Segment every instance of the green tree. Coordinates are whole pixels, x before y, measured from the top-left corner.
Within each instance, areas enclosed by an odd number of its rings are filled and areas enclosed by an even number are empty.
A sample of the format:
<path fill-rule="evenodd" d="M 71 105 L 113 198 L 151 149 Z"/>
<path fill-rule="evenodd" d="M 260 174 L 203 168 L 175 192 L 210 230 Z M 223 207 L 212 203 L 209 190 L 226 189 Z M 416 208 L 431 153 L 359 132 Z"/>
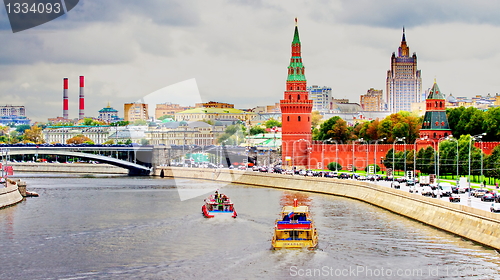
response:
<path fill-rule="evenodd" d="M 266 128 L 281 127 L 282 125 L 282 123 L 278 121 L 271 118 L 272 119 L 267 120 L 264 125 L 265 125 Z"/>
<path fill-rule="evenodd" d="M 26 124 L 24 125 L 19 125 L 16 127 L 16 131 L 21 134 L 22 134 L 26 131 L 25 130 L 30 128 L 31 126 Z"/>
<path fill-rule="evenodd" d="M 494 107 L 496 108 L 491 108 L 485 112 L 484 117 L 484 121 L 482 124 L 482 132 L 486 132 L 487 134 L 484 138 L 485 141 L 500 141 L 500 107 Z"/>
<path fill-rule="evenodd" d="M 334 116 L 326 121 L 320 125 L 319 133 L 317 135 L 318 138 L 313 140 L 325 140 L 330 138 L 336 140 L 340 143 L 345 142 L 350 139 L 350 133 L 346 122 L 338 116 Z"/>
<path fill-rule="evenodd" d="M 339 163 L 335 162 L 330 162 L 329 164 L 328 162 L 327 168 L 332 171 L 335 171 L 342 170 L 342 166 Z"/>
<path fill-rule="evenodd" d="M 126 126 L 130 124 L 130 122 L 128 121 L 116 121 L 118 122 L 114 122 L 109 125 L 113 126 Z"/>
<path fill-rule="evenodd" d="M 255 135 L 265 133 L 266 131 L 265 129 L 259 126 L 254 126 L 250 128 L 249 133 L 251 135 Z"/>

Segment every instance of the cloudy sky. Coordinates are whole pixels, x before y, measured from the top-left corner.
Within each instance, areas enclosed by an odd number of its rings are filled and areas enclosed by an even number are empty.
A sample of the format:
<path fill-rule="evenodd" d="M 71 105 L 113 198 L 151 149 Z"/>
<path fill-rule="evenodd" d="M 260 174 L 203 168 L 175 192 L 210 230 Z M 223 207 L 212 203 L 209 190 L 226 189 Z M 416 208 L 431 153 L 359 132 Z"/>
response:
<path fill-rule="evenodd" d="M 46 121 L 48 117 L 62 116 L 62 78 L 69 77 L 70 118 L 78 117 L 78 75 L 86 76 L 86 116 L 97 116 L 97 111 L 109 104 L 123 114 L 123 103 L 132 102 L 146 98 L 151 93 L 174 84 L 181 85 L 154 97 L 159 102 L 170 102 L 191 105 L 200 100 L 234 103 L 237 108 L 250 108 L 260 105 L 270 105 L 281 100 L 284 91 L 295 17 L 298 17 L 303 60 L 309 85 L 330 86 L 335 97 L 359 102 L 359 96 L 371 88 L 385 90 L 385 80 L 392 52 L 397 52 L 402 36 L 402 26 L 406 28 L 406 37 L 411 53 L 416 52 L 418 57 L 418 67 L 422 72 L 424 90 L 430 88 L 435 78 L 444 93 L 459 96 L 494 94 L 500 91 L 500 2 L 482 0 L 470 1 L 332 0 L 285 1 L 257 0 L 204 0 L 200 1 L 132 0 L 80 0 L 79 4 L 67 14 L 51 22 L 22 32 L 12 33 L 5 7 L 0 8 L 0 104 L 24 105 L 30 118 L 37 121 Z"/>

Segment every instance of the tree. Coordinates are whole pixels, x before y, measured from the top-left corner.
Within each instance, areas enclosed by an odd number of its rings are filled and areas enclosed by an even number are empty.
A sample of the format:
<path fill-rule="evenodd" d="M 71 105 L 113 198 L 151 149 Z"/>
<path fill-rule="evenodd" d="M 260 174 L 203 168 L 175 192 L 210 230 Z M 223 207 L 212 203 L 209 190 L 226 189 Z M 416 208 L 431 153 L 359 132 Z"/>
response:
<path fill-rule="evenodd" d="M 116 121 L 118 122 L 114 122 L 109 125 L 113 126 L 126 126 L 130 124 L 130 122 L 128 121 Z"/>
<path fill-rule="evenodd" d="M 496 108 L 491 108 L 485 112 L 484 118 L 484 122 L 482 124 L 482 132 L 486 132 L 487 133 L 484 138 L 485 141 L 500 141 L 500 107 L 494 107 Z"/>
<path fill-rule="evenodd" d="M 142 126 L 147 125 L 147 121 L 145 120 L 139 119 L 135 121 L 134 120 L 133 125 L 138 126 Z"/>
<path fill-rule="evenodd" d="M 23 140 L 31 142 L 38 144 L 45 143 L 42 132 L 42 128 L 37 125 L 35 125 L 30 128 L 31 129 L 26 129 L 23 136 Z"/>
<path fill-rule="evenodd" d="M 334 116 L 326 121 L 320 125 L 319 133 L 317 135 L 317 139 L 313 140 L 325 140 L 330 138 L 336 140 L 340 143 L 345 142 L 350 139 L 350 135 L 346 122 L 338 116 Z"/>
<path fill-rule="evenodd" d="M 93 144 L 93 141 L 89 138 L 88 137 L 81 134 L 79 134 L 67 140 L 66 139 L 66 144 L 82 144 L 84 143 Z"/>
<path fill-rule="evenodd" d="M 26 130 L 30 128 L 31 126 L 27 124 L 23 124 L 25 125 L 19 125 L 16 127 L 16 131 L 21 134 L 23 134 L 25 131 Z"/>
<path fill-rule="evenodd" d="M 227 127 L 225 133 L 220 136 L 217 140 L 218 143 L 226 143 L 226 145 L 238 145 L 243 142 L 245 137 L 243 127 L 243 125 L 239 124 L 234 124 L 236 125 L 231 125 Z"/>
<path fill-rule="evenodd" d="M 267 120 L 264 125 L 267 127 L 265 128 L 281 127 L 282 125 L 282 123 L 278 121 L 271 118 L 272 119 Z"/>
<path fill-rule="evenodd" d="M 342 170 L 342 166 L 339 163 L 335 162 L 330 162 L 329 164 L 328 162 L 327 168 L 332 171 L 335 171 Z"/>
<path fill-rule="evenodd" d="M 249 133 L 251 135 L 255 135 L 265 133 L 266 131 L 265 129 L 259 126 L 254 126 L 250 128 Z"/>
<path fill-rule="evenodd" d="M 311 116 L 311 125 L 313 129 L 318 127 L 321 122 L 323 115 L 321 115 L 319 111 L 312 111 Z"/>
<path fill-rule="evenodd" d="M 106 141 L 102 144 L 107 145 L 111 145 L 115 144 L 115 141 L 112 139 Z"/>

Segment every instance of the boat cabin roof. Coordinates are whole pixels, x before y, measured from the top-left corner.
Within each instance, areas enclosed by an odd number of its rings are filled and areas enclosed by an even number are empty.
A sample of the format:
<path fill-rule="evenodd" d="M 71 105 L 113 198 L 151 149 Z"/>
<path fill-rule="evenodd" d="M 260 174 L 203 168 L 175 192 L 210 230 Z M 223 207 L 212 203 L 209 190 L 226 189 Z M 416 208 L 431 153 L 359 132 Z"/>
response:
<path fill-rule="evenodd" d="M 297 213 L 308 213 L 308 207 L 306 206 L 300 206 L 296 207 L 290 206 L 284 206 L 282 209 L 282 213 L 288 213 L 292 212 Z"/>

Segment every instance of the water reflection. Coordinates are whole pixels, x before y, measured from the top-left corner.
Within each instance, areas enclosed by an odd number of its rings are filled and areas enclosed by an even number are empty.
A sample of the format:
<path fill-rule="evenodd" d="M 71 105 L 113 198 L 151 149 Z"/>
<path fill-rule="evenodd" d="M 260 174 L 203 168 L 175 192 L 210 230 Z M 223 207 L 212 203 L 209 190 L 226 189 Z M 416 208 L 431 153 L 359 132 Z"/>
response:
<path fill-rule="evenodd" d="M 239 218 L 223 220 L 204 218 L 201 212 L 203 197 L 181 202 L 172 179 L 113 177 L 85 178 L 71 176 L 63 178 L 59 177 L 35 176 L 25 178 L 30 188 L 39 193 L 41 197 L 31 198 L 13 207 L 0 210 L 0 261 L 10 264 L 0 269 L 0 279 L 59 279 L 63 278 L 92 279 L 162 279 L 209 278 L 231 279 L 276 278 L 294 278 L 293 274 L 310 269 L 332 268 L 332 271 L 361 267 L 367 269 L 415 269 L 425 274 L 415 276 L 391 277 L 397 279 L 427 279 L 467 277 L 475 273 L 477 279 L 494 279 L 500 277 L 498 253 L 493 250 L 365 203 L 340 197 L 237 185 L 224 186 L 223 192 L 232 198 Z M 304 250 L 270 250 L 274 223 L 282 206 L 292 204 L 294 197 L 310 207 L 319 235 L 319 249 L 314 251 Z M 183 187 L 196 189 L 208 184 L 217 187 L 215 182 L 182 180 Z M 348 279 L 358 279 L 364 277 L 342 277 Z M 438 277 L 430 273 L 437 269 Z M 18 269 L 28 265 L 28 269 Z"/>

